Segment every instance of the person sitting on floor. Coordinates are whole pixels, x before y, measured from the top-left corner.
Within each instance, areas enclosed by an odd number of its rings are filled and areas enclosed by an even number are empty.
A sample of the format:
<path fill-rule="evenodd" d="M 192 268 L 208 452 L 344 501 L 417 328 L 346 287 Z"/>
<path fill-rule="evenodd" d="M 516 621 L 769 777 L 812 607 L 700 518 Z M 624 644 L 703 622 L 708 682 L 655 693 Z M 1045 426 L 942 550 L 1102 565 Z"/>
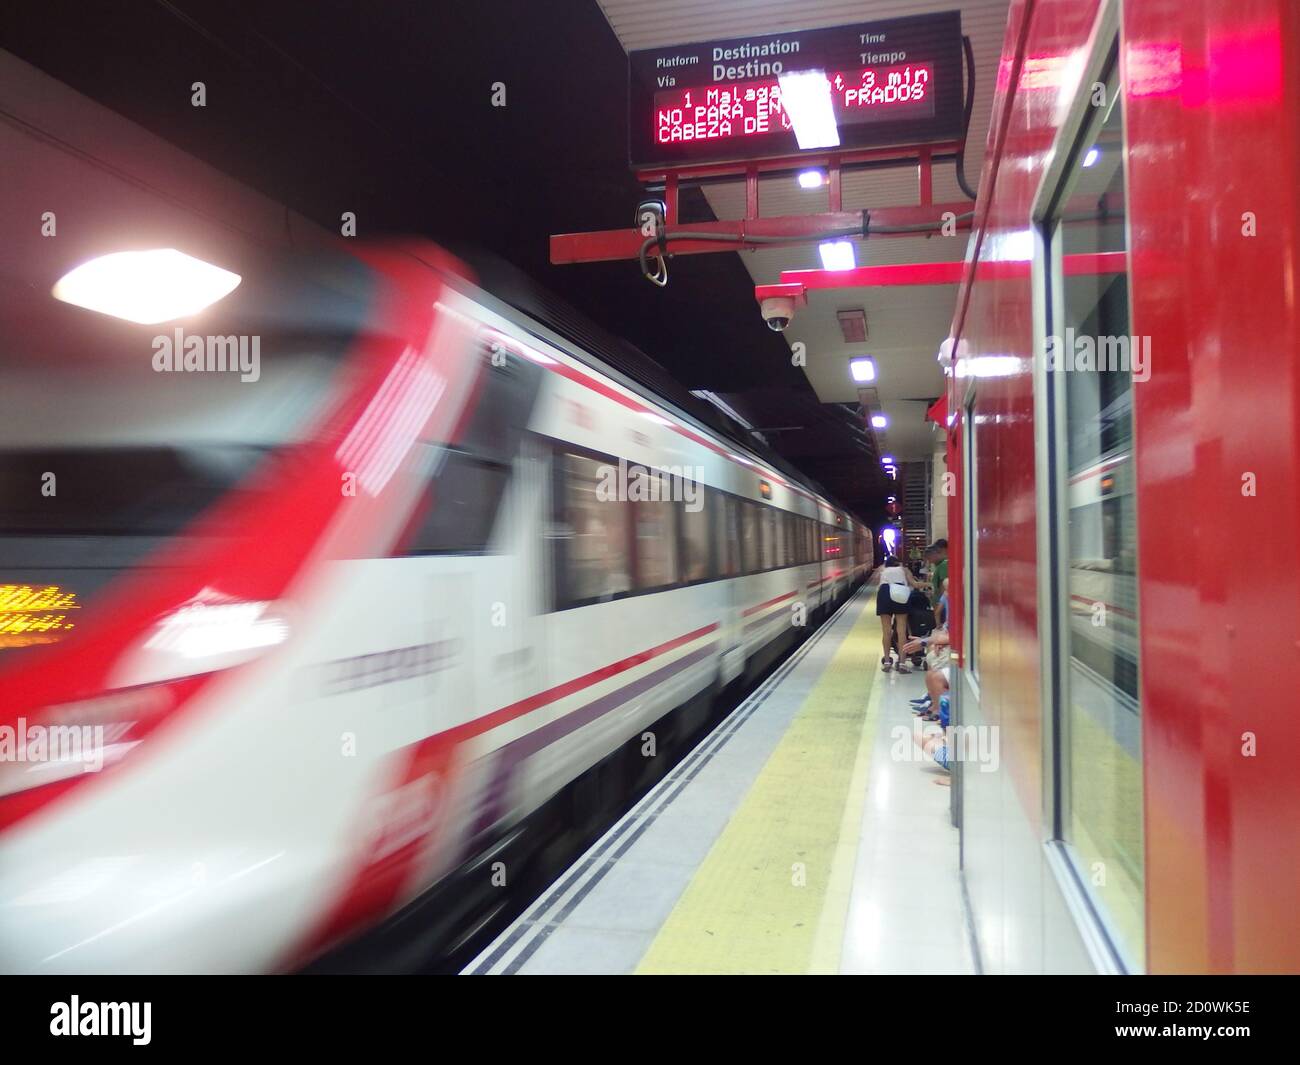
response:
<path fill-rule="evenodd" d="M 939 698 L 939 713 L 938 718 L 939 728 L 927 732 L 922 731 L 916 742 L 923 752 L 930 757 L 945 771 L 951 771 L 951 754 L 948 739 L 949 713 L 949 694 L 945 691 Z"/>
<path fill-rule="evenodd" d="M 936 629 L 929 637 L 912 639 L 902 649 L 902 653 L 911 654 L 923 648 L 927 649 L 926 696 L 911 701 L 914 711 L 928 720 L 938 720 L 938 699 L 948 691 L 950 686 L 949 637 L 947 629 Z"/>

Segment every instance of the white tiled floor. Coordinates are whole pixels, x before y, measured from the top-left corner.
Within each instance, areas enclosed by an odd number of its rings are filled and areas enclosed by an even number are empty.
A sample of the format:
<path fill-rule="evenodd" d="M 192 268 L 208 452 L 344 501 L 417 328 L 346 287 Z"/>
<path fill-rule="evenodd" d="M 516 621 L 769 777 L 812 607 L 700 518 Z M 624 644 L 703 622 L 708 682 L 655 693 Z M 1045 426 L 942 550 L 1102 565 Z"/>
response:
<path fill-rule="evenodd" d="M 881 675 L 876 682 L 883 685 L 879 721 L 868 774 L 869 793 L 864 810 L 840 971 L 857 974 L 882 973 L 975 973 L 976 967 L 971 953 L 958 870 L 958 833 L 951 823 L 949 775 L 911 747 L 908 761 L 894 759 L 900 729 L 912 730 L 914 721 L 908 701 L 925 693 L 923 673 Z"/>

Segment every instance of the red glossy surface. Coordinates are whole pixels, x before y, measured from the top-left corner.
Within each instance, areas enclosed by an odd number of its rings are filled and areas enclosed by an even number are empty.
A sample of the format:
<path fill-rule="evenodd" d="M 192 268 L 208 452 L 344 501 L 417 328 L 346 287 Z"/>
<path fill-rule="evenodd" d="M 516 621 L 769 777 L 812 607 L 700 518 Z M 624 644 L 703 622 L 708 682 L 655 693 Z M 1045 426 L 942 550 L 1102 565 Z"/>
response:
<path fill-rule="evenodd" d="M 1300 508 L 1296 486 L 1300 465 L 1300 7 L 1294 0 L 1125 0 L 1121 49 L 1125 83 L 1132 329 L 1152 338 L 1152 377 L 1134 389 L 1145 821 L 1146 959 L 1150 972 L 1300 971 L 1300 791 L 1294 754 L 1300 747 L 1300 698 L 1295 695 L 1300 655 Z M 1018 355 L 1018 371 L 977 380 L 973 424 L 962 413 L 967 381 L 951 381 L 950 469 L 960 473 L 961 433 L 974 432 L 978 446 L 980 702 L 985 721 L 1001 725 L 1003 757 L 1026 817 L 1044 839 L 1039 632 L 1036 593 L 1034 427 L 1032 294 L 1028 280 L 1002 277 L 983 264 L 1017 255 L 1065 98 L 1075 94 L 1071 58 L 1085 45 L 1097 11 L 1096 0 L 1013 0 L 974 235 L 976 265 L 960 289 L 953 332 L 962 357 Z M 952 595 L 957 647 L 966 618 L 961 595 L 961 489 L 950 502 Z M 1246 475 L 1254 475 L 1255 494 L 1242 493 Z"/>
<path fill-rule="evenodd" d="M 1153 337 L 1152 378 L 1136 396 L 1143 675 L 1149 957 L 1152 969 L 1164 971 L 1299 971 L 1300 955 L 1300 790 L 1294 753 L 1300 749 L 1300 698 L 1295 695 L 1300 658 L 1297 572 L 1300 568 L 1300 509 L 1297 505 L 1300 401 L 1300 110 L 1300 6 L 1293 0 L 1146 0 L 1126 5 L 1124 55 L 1127 76 L 1134 329 Z M 1256 477 L 1256 495 L 1242 494 L 1246 475 Z M 1256 754 L 1242 755 L 1247 733 L 1255 736 Z M 1255 236 L 1244 234 L 1246 211 L 1255 217 Z"/>

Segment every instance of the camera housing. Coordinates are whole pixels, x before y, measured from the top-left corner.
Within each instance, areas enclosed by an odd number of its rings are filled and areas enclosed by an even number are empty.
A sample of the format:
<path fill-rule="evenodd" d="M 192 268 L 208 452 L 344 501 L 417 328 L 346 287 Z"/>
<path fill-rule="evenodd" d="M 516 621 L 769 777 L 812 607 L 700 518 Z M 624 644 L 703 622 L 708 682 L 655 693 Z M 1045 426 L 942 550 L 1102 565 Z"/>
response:
<path fill-rule="evenodd" d="M 788 327 L 794 316 L 795 308 L 795 302 L 793 298 L 783 297 L 769 297 L 761 300 L 760 307 L 763 319 L 769 328 L 776 332 L 784 332 Z"/>

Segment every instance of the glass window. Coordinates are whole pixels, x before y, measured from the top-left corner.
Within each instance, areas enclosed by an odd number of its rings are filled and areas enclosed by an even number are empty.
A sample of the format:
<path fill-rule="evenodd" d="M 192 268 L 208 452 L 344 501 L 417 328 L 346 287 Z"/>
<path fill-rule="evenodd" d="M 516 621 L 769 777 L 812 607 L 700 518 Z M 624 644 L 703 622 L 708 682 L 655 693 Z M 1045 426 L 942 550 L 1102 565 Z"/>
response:
<path fill-rule="evenodd" d="M 740 535 L 738 517 L 738 501 L 734 498 L 710 489 L 708 493 L 715 501 L 718 518 L 716 522 L 718 571 L 721 577 L 734 577 L 739 575 L 741 570 L 740 547 Z"/>
<path fill-rule="evenodd" d="M 1112 273 L 1063 275 L 1061 255 L 1126 252 L 1123 109 L 1117 78 L 1110 78 L 1104 103 L 1096 102 L 1050 217 L 1054 293 L 1048 367 L 1064 483 L 1057 491 L 1067 522 L 1057 550 L 1066 557 L 1062 643 L 1068 664 L 1060 684 L 1061 833 L 1074 850 L 1082 880 L 1096 896 L 1129 961 L 1139 965 L 1144 953 L 1143 799 L 1140 733 L 1136 512 L 1133 461 L 1133 391 L 1145 378 L 1146 352 L 1131 331 L 1126 260 Z"/>
<path fill-rule="evenodd" d="M 630 540 L 630 503 L 616 499 L 606 499 L 599 489 L 609 479 L 601 477 L 601 470 L 606 464 L 585 456 L 568 453 L 558 456 L 560 480 L 559 494 L 560 518 L 557 531 L 558 553 L 557 578 L 559 583 L 558 606 L 607 600 L 631 590 Z"/>
<path fill-rule="evenodd" d="M 692 496 L 694 503 L 683 502 L 681 518 L 682 522 L 683 578 L 686 582 L 705 580 L 713 576 L 711 531 L 711 522 L 716 499 L 713 494 L 702 486 L 697 486 Z"/>
<path fill-rule="evenodd" d="M 965 408 L 963 424 L 963 442 L 965 453 L 965 499 L 966 545 L 964 570 L 966 607 L 962 618 L 965 632 L 966 666 L 977 682 L 979 677 L 979 661 L 978 646 L 980 601 L 979 596 L 979 512 L 977 486 L 977 421 L 975 411 L 975 398 L 973 395 Z"/>
<path fill-rule="evenodd" d="M 509 478 L 509 466 L 481 460 L 462 452 L 452 451 L 447 453 L 426 495 L 423 514 L 404 553 L 413 555 L 439 553 L 473 554 L 485 552 L 502 496 Z"/>
<path fill-rule="evenodd" d="M 636 587 L 642 590 L 671 586 L 677 583 L 677 551 L 678 545 L 677 526 L 678 504 L 670 500 L 638 501 L 633 503 L 635 517 Z"/>
<path fill-rule="evenodd" d="M 749 501 L 737 500 L 740 509 L 742 554 L 743 569 L 746 574 L 757 572 L 760 568 L 761 553 L 760 548 L 760 534 L 759 530 L 760 518 L 758 507 Z"/>

